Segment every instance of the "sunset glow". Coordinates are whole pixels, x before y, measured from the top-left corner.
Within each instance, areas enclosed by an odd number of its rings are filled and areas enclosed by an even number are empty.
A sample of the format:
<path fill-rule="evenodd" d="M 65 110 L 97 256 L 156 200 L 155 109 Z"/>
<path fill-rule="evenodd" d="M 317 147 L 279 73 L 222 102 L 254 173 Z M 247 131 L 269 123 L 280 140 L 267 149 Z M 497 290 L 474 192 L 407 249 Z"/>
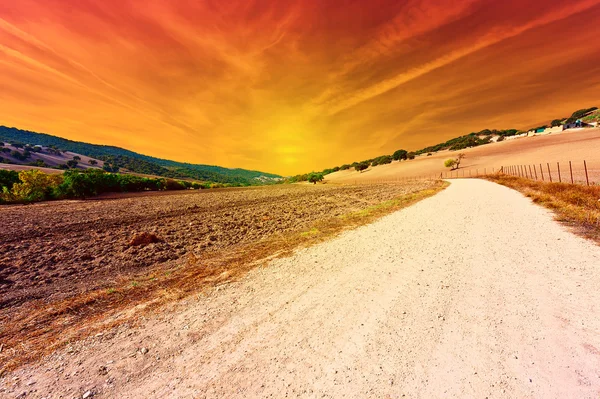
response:
<path fill-rule="evenodd" d="M 0 2 L 0 124 L 87 142 L 120 146 L 147 155 L 181 161 L 260 170 L 287 175 L 317 170 L 393 152 L 397 148 L 416 149 L 484 128 L 525 128 L 559 117 L 565 117 L 578 108 L 600 105 L 600 0 L 536 1 L 447 0 L 369 1 L 275 0 L 251 1 L 20 0 Z"/>

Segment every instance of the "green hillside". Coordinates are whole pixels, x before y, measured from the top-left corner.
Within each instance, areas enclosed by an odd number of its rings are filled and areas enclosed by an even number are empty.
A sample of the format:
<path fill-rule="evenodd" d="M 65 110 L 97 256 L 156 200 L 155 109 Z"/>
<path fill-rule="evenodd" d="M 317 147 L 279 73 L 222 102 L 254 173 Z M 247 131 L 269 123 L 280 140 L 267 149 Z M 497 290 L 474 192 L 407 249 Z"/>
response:
<path fill-rule="evenodd" d="M 0 140 L 34 145 L 49 146 L 54 146 L 61 149 L 110 162 L 133 172 L 176 178 L 190 178 L 199 180 L 240 185 L 256 185 L 265 183 L 265 178 L 276 179 L 282 177 L 274 174 L 236 168 L 231 169 L 218 166 L 184 163 L 152 157 L 114 146 L 98 145 L 65 139 L 47 134 L 28 131 L 8 127 L 0 126 Z"/>

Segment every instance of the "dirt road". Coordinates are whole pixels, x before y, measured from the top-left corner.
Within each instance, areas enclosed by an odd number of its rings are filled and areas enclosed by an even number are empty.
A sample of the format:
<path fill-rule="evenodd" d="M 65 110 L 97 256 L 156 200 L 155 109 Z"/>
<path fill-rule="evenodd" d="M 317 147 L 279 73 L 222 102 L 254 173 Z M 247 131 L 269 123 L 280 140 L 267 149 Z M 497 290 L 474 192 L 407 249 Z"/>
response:
<path fill-rule="evenodd" d="M 140 327 L 110 331 L 58 352 L 40 364 L 4 376 L 0 383 L 0 396 L 9 398 L 28 391 L 27 397 L 82 397 L 88 390 L 95 397 L 139 398 L 144 397 L 187 398 L 255 397 L 490 398 L 597 398 L 600 394 L 600 247 L 575 236 L 553 220 L 551 214 L 510 189 L 481 180 L 453 180 L 451 186 L 437 195 L 328 242 L 298 252 L 291 257 L 276 260 L 249 273 L 242 281 L 219 288 L 204 296 L 190 298 L 144 321 Z"/>

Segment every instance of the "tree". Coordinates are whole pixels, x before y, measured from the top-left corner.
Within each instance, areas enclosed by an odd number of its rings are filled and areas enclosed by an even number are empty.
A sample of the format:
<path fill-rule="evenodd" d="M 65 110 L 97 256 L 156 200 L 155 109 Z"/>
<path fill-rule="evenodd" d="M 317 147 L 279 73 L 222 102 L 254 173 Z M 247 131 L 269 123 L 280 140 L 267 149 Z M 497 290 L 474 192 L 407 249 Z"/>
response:
<path fill-rule="evenodd" d="M 444 162 L 444 166 L 450 168 L 453 170 L 456 164 L 456 160 L 454 159 L 448 159 Z"/>
<path fill-rule="evenodd" d="M 96 160 L 92 159 L 91 159 L 88 161 L 90 165 L 97 165 L 98 163 Z"/>
<path fill-rule="evenodd" d="M 15 200 L 29 202 L 40 201 L 51 197 L 53 190 L 55 190 L 62 181 L 63 177 L 60 175 L 51 175 L 40 172 L 39 170 L 35 169 L 31 170 L 19 172 L 19 183 L 15 183 L 12 188 L 12 194 Z"/>
<path fill-rule="evenodd" d="M 451 170 L 453 170 L 458 169 L 460 164 L 461 160 L 465 158 L 465 154 L 461 153 L 459 153 L 456 159 L 450 158 L 452 159 L 448 159 L 444 162 L 444 166 L 447 167 L 451 168 Z"/>
<path fill-rule="evenodd" d="M 317 173 L 313 172 L 308 175 L 308 181 L 314 184 L 323 180 L 324 178 L 323 174 L 321 173 Z"/>
<path fill-rule="evenodd" d="M 362 173 L 362 171 L 366 170 L 370 165 L 370 162 L 366 161 L 364 161 L 359 163 L 358 163 L 354 166 L 356 171 L 358 171 Z"/>
<path fill-rule="evenodd" d="M 406 160 L 408 156 L 408 152 L 405 150 L 401 149 L 396 151 L 395 151 L 392 156 L 393 159 L 396 160 Z"/>
<path fill-rule="evenodd" d="M 78 161 L 76 160 L 71 160 L 67 161 L 66 165 L 70 168 L 72 168 L 72 169 L 77 167 L 78 163 Z"/>
<path fill-rule="evenodd" d="M 456 161 L 456 169 L 458 169 L 462 159 L 463 159 L 467 156 L 463 153 L 459 153 L 457 156 Z"/>
<path fill-rule="evenodd" d="M 561 119 L 556 119 L 551 122 L 551 127 L 555 127 L 563 125 L 562 124 L 562 122 L 567 118 L 563 118 Z"/>
<path fill-rule="evenodd" d="M 108 172 L 115 173 L 119 172 L 119 168 L 116 164 L 112 164 L 107 162 L 104 162 L 103 169 L 104 170 Z"/>
<path fill-rule="evenodd" d="M 72 159 L 77 161 L 81 161 L 81 157 L 77 156 L 73 156 L 73 157 Z"/>
<path fill-rule="evenodd" d="M 414 159 L 416 155 L 415 152 L 411 152 L 407 154 L 407 156 L 409 160 L 413 160 Z"/>

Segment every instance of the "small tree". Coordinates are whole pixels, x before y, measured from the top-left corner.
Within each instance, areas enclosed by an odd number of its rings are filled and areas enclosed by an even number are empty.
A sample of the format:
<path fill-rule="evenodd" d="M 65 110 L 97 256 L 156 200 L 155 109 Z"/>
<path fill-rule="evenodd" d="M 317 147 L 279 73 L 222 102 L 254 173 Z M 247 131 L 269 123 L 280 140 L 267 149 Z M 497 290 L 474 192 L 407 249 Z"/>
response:
<path fill-rule="evenodd" d="M 78 161 L 81 161 L 81 157 L 77 156 L 75 156 L 71 159 Z"/>
<path fill-rule="evenodd" d="M 413 160 L 415 158 L 416 154 L 415 152 L 411 152 L 407 154 L 407 156 L 409 160 Z"/>
<path fill-rule="evenodd" d="M 96 160 L 92 159 L 91 159 L 88 161 L 90 165 L 97 165 L 98 163 Z"/>
<path fill-rule="evenodd" d="M 444 166 L 450 168 L 453 170 L 455 169 L 456 161 L 455 159 L 448 159 L 444 162 Z"/>
<path fill-rule="evenodd" d="M 314 184 L 323 180 L 324 179 L 324 175 L 321 173 L 319 173 L 311 172 L 308 177 L 308 181 Z"/>
<path fill-rule="evenodd" d="M 451 168 L 451 170 L 454 170 L 459 168 L 461 160 L 465 158 L 466 157 L 464 153 L 459 153 L 456 159 L 448 159 L 444 162 L 444 166 L 447 167 Z"/>

